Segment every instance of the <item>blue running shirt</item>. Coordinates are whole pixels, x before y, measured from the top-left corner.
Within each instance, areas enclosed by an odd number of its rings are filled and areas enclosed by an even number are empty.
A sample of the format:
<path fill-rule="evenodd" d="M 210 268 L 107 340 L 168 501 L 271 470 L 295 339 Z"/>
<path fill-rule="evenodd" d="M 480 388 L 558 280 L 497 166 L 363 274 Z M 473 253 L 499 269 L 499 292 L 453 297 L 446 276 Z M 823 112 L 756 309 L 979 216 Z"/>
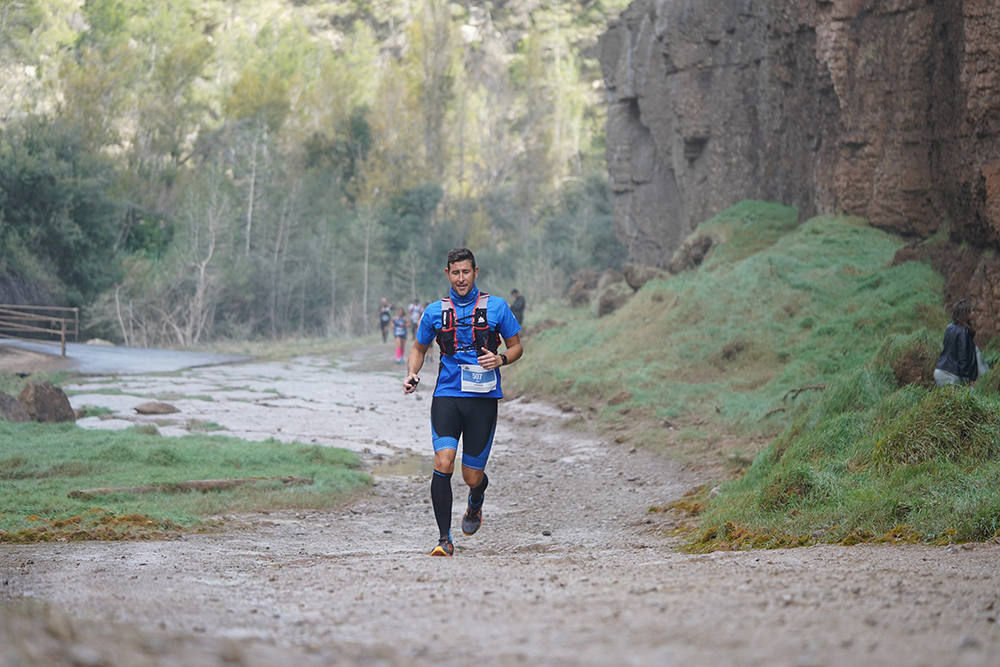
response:
<path fill-rule="evenodd" d="M 460 364 L 477 364 L 477 351 L 470 349 L 459 349 L 454 356 L 442 354 L 434 396 L 497 398 L 503 398 L 499 369 L 497 369 L 497 385 L 492 391 L 485 393 L 463 392 L 461 388 L 461 373 Z M 479 295 L 478 287 L 474 286 L 463 299 L 452 288 L 449 295 L 456 312 L 458 348 L 471 347 L 473 342 L 472 318 Z M 505 340 L 520 333 L 521 328 L 504 299 L 490 294 L 487 303 L 487 321 L 491 329 L 496 330 Z M 439 299 L 428 306 L 422 316 L 415 339 L 424 346 L 432 344 L 442 326 L 442 303 Z"/>

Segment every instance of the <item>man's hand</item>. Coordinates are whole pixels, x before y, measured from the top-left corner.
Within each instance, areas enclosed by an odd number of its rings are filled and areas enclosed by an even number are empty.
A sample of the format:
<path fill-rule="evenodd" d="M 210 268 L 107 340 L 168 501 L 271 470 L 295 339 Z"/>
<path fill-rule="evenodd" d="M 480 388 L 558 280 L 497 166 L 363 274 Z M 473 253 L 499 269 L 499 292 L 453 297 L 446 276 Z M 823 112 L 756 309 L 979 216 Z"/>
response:
<path fill-rule="evenodd" d="M 409 394 L 414 393 L 420 381 L 419 377 L 415 374 L 410 373 L 404 381 L 403 386 L 404 394 Z"/>
<path fill-rule="evenodd" d="M 481 352 L 477 359 L 477 363 L 483 368 L 487 370 L 498 368 L 502 365 L 502 358 L 497 354 L 491 352 L 485 348 L 480 348 Z"/>

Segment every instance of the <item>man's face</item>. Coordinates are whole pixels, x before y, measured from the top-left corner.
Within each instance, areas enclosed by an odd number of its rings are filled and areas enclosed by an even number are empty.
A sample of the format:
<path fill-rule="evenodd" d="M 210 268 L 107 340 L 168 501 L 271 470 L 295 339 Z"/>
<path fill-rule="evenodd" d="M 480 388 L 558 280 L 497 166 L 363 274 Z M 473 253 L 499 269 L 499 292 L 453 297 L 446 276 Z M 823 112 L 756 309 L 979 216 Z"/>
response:
<path fill-rule="evenodd" d="M 470 292 L 474 285 L 478 275 L 478 268 L 473 268 L 471 260 L 465 260 L 452 263 L 445 269 L 452 287 L 458 295 L 464 297 Z"/>

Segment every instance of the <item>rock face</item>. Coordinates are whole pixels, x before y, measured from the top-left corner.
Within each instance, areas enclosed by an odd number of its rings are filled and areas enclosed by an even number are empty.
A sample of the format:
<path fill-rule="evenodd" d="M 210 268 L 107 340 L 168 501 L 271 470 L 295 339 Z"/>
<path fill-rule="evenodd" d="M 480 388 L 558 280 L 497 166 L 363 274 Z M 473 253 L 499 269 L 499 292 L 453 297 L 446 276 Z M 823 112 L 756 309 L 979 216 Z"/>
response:
<path fill-rule="evenodd" d="M 601 39 L 601 60 L 608 94 L 607 160 L 615 196 L 615 225 L 634 262 L 664 267 L 693 226 L 743 198 L 767 199 L 795 205 L 803 217 L 833 210 L 864 217 L 878 227 L 924 239 L 948 222 L 952 241 L 1000 248 L 1000 9 L 995 0 L 707 0 L 636 0 Z"/>
<path fill-rule="evenodd" d="M 75 420 L 75 414 L 64 391 L 48 382 L 33 382 L 25 385 L 18 397 L 18 401 L 33 420 L 40 422 L 62 422 Z"/>
<path fill-rule="evenodd" d="M 950 315 L 951 305 L 960 298 L 971 297 L 978 306 L 975 321 L 976 341 L 981 347 L 994 336 L 1000 335 L 1000 310 L 996 306 L 1000 301 L 1000 258 L 991 251 L 965 244 L 932 242 L 923 244 L 912 244 L 899 249 L 893 260 L 893 265 L 908 261 L 926 261 L 945 277 L 943 300 L 946 313 Z"/>

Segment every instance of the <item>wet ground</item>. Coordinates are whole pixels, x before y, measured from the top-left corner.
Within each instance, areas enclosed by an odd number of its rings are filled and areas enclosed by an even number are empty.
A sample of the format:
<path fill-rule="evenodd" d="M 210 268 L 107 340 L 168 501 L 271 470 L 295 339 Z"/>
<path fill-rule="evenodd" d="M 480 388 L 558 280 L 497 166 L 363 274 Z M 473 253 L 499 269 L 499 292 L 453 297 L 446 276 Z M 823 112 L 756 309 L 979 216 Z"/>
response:
<path fill-rule="evenodd" d="M 457 530 L 466 492 L 455 476 L 455 558 L 428 558 L 437 534 L 429 501 L 430 453 L 428 417 L 433 364 L 415 396 L 403 396 L 390 347 L 371 346 L 343 359 L 309 358 L 194 368 L 170 374 L 89 378 L 72 387 L 74 406 L 101 405 L 116 410 L 112 418 L 82 420 L 85 428 L 111 428 L 151 420 L 165 436 L 215 423 L 220 433 L 342 446 L 360 452 L 377 482 L 370 492 L 339 510 L 227 516 L 225 531 L 159 542 L 0 545 L 2 664 L 340 664 L 457 665 L 475 664 L 1000 665 L 998 545 L 828 547 L 690 555 L 678 551 L 663 515 L 648 513 L 701 481 L 699 471 L 594 434 L 584 415 L 525 400 L 503 401 L 481 531 L 471 538 Z M 134 405 L 152 399 L 169 401 L 181 412 L 154 418 L 135 414 Z"/>
<path fill-rule="evenodd" d="M 66 343 L 66 355 L 62 357 L 59 343 L 0 339 L 0 350 L 24 352 L 43 356 L 46 368 L 55 368 L 88 375 L 113 374 L 168 373 L 187 368 L 236 362 L 249 360 L 248 356 L 158 349 L 132 348 L 109 345 L 78 343 Z"/>

